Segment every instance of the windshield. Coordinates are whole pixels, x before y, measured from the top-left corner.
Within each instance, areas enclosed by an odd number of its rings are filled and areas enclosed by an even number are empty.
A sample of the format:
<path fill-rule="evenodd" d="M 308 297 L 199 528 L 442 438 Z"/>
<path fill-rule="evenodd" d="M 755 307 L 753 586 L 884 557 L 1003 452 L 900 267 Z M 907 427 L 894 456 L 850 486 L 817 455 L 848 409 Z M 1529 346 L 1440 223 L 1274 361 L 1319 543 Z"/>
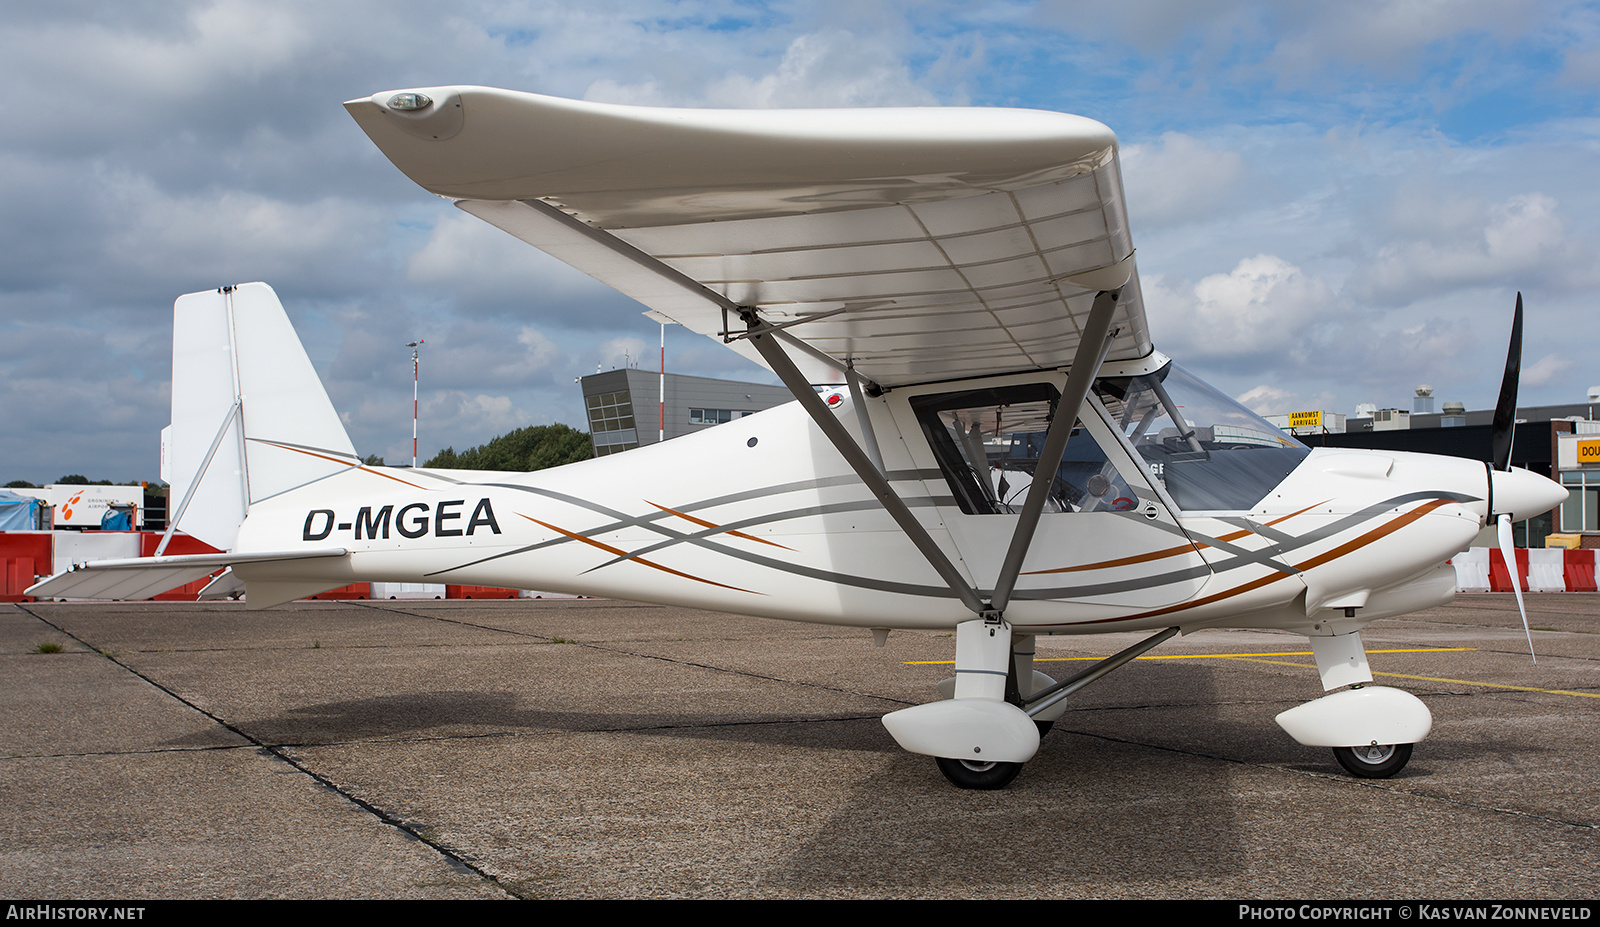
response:
<path fill-rule="evenodd" d="M 1189 511 L 1248 510 L 1257 504 L 1309 455 L 1309 449 L 1222 393 L 1171 363 L 1153 373 L 1134 377 L 1101 378 L 1095 392 L 1142 459 L 1154 479 L 1162 483 L 1180 509 Z"/>

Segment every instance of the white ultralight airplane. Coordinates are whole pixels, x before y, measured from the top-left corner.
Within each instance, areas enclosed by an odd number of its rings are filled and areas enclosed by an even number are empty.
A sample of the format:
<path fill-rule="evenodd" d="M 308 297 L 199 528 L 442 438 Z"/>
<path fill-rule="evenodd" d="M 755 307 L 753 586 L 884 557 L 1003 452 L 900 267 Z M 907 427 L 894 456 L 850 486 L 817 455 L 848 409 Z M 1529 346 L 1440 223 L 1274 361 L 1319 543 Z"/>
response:
<path fill-rule="evenodd" d="M 1520 520 L 1553 508 L 1566 494 L 1555 482 L 1507 466 L 1519 346 L 1512 347 L 1494 464 L 1436 456 L 1306 448 L 1175 365 L 1151 345 L 1135 267 L 1113 132 L 1090 119 L 1050 112 L 971 108 L 739 111 L 658 109 L 587 103 L 470 86 L 379 93 L 345 106 L 380 149 L 421 187 L 643 302 L 652 315 L 721 340 L 774 372 L 799 401 L 665 443 L 533 474 L 384 468 L 361 463 L 272 290 L 254 283 L 180 297 L 175 308 L 172 424 L 163 440 L 177 526 L 227 553 L 82 563 L 29 589 L 31 595 L 138 599 L 229 567 L 204 595 L 245 594 L 260 609 L 356 581 L 443 582 L 534 588 L 873 629 L 955 629 L 955 674 L 936 701 L 888 714 L 883 723 L 905 750 L 931 756 L 958 787 L 1002 788 L 1031 757 L 1072 693 L 1175 634 L 1216 627 L 1284 629 L 1308 636 L 1327 695 L 1277 716 L 1299 743 L 1330 748 L 1355 776 L 1393 776 L 1432 726 L 1429 710 L 1413 695 L 1372 682 L 1359 632 L 1369 621 L 1449 602 L 1456 580 L 1447 562 L 1492 519 Z M 1036 635 L 1149 631 L 1144 641 L 1061 682 L 1033 669 Z"/>

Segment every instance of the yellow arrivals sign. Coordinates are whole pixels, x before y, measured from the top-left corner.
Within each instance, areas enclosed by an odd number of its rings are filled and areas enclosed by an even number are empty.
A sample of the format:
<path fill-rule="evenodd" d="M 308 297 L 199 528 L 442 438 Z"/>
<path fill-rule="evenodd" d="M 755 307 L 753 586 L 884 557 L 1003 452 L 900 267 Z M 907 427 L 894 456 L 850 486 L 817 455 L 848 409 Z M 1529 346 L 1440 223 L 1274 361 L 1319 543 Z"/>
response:
<path fill-rule="evenodd" d="M 1289 427 L 1293 428 L 1310 427 L 1320 427 L 1322 423 L 1322 411 L 1307 411 L 1305 412 L 1294 412 L 1289 414 Z"/>

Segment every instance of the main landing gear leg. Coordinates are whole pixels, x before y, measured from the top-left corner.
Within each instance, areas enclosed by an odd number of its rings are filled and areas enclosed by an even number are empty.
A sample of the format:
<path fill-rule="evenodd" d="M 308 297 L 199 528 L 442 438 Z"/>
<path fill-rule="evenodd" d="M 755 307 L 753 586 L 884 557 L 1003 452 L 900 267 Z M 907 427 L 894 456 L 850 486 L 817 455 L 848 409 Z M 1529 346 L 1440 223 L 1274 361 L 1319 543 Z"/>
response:
<path fill-rule="evenodd" d="M 1008 691 L 1015 686 L 1020 670 L 1014 667 L 1016 642 L 1008 623 L 1001 619 L 981 620 L 963 622 L 957 627 L 956 680 L 955 699 L 983 699 L 1007 701 Z M 974 745 L 968 755 L 952 757 L 935 756 L 939 769 L 952 784 L 965 789 L 988 790 L 1004 788 L 1019 774 L 1023 763 L 983 758 L 982 746 Z M 1031 667 L 1032 636 L 1026 636 L 1030 673 Z M 1030 754 L 1038 748 L 1036 739 Z"/>
<path fill-rule="evenodd" d="M 955 786 L 970 789 L 1000 789 L 1009 783 L 1039 748 L 1039 730 L 1025 711 L 1006 700 L 1010 671 L 1012 636 L 1008 622 L 992 616 L 959 623 L 956 629 L 956 672 L 954 697 L 894 712 L 884 717 L 883 723 L 903 749 L 935 758 L 942 773 Z"/>

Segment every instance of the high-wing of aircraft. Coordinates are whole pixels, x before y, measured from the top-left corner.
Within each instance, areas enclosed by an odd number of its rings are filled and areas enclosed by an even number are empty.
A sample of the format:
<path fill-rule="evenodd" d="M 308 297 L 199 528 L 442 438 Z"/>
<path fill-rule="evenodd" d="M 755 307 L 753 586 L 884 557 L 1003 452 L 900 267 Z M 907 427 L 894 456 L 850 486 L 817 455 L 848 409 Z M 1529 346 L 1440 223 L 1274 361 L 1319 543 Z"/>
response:
<path fill-rule="evenodd" d="M 1113 132 L 1081 116 L 1007 109 L 687 110 L 603 105 L 473 86 L 383 92 L 345 105 L 380 150 L 421 187 L 639 300 L 659 317 L 717 339 L 773 370 L 798 401 L 683 438 L 565 467 L 525 474 L 372 467 L 361 463 L 272 290 L 252 283 L 181 297 L 175 304 L 173 422 L 164 439 L 177 526 L 227 553 L 82 564 L 29 590 L 32 595 L 137 598 L 229 568 L 206 594 L 244 593 L 255 609 L 358 581 L 445 582 L 534 588 L 872 629 L 954 629 L 956 671 L 933 702 L 887 714 L 883 723 L 904 749 L 934 757 L 951 782 L 965 788 L 1003 788 L 1033 754 L 1072 693 L 1175 634 L 1207 628 L 1274 628 L 1306 634 L 1327 694 L 1277 717 L 1299 743 L 1330 748 L 1355 776 L 1393 776 L 1432 727 L 1430 711 L 1410 693 L 1372 683 L 1359 631 L 1370 621 L 1448 602 L 1456 584 L 1448 561 L 1491 520 L 1525 519 L 1566 497 L 1557 483 L 1507 466 L 1510 436 L 1497 464 L 1422 455 L 1305 448 L 1155 350 L 1142 303 Z M 1145 641 L 1062 681 L 1033 669 L 1037 635 L 1148 631 Z"/>

